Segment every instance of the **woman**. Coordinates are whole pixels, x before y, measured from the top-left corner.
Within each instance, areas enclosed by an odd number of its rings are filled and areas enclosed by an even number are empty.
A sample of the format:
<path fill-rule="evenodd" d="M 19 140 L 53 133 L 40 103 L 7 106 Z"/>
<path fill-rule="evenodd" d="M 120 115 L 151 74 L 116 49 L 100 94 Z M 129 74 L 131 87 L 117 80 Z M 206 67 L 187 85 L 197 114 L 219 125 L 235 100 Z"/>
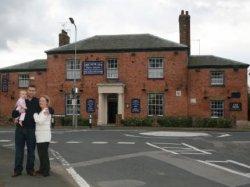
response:
<path fill-rule="evenodd" d="M 50 102 L 50 100 L 48 96 L 41 96 L 39 100 L 39 104 L 41 108 L 41 112 L 39 114 L 37 113 L 34 114 L 34 119 L 36 123 L 36 128 L 35 133 L 36 137 L 37 147 L 40 163 L 40 166 L 38 171 L 36 171 L 36 174 L 40 174 L 44 176 L 45 177 L 49 176 L 50 169 L 50 165 L 48 151 L 49 143 L 51 140 L 51 127 L 50 129 L 51 123 L 51 114 L 50 114 L 48 109 Z"/>

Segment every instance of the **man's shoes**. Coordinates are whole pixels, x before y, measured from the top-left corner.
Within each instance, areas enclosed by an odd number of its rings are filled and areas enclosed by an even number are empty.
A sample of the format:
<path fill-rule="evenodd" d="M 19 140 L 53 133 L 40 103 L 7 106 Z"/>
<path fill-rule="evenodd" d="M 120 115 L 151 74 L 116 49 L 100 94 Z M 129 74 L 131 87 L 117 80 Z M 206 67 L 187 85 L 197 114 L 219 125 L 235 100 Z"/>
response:
<path fill-rule="evenodd" d="M 35 175 L 43 175 L 42 171 L 38 170 L 34 172 L 37 174 Z"/>
<path fill-rule="evenodd" d="M 17 177 L 23 174 L 16 172 L 14 172 L 12 176 L 13 177 Z"/>
<path fill-rule="evenodd" d="M 36 172 L 34 171 L 30 171 L 26 173 L 31 176 L 36 176 Z"/>
<path fill-rule="evenodd" d="M 43 176 L 46 177 L 50 176 L 50 174 L 48 173 L 44 173 Z"/>

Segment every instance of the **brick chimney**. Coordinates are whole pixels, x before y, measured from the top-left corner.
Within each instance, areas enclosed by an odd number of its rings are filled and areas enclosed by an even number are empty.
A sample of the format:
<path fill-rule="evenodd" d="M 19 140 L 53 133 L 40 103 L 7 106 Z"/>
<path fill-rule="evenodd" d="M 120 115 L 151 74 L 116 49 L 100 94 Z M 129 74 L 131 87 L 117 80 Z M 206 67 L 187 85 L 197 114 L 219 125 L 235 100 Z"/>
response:
<path fill-rule="evenodd" d="M 59 46 L 63 46 L 64 45 L 69 44 L 70 40 L 70 38 L 65 30 L 61 30 L 63 31 L 59 34 Z"/>
<path fill-rule="evenodd" d="M 189 47 L 188 52 L 189 55 L 191 50 L 190 41 L 190 14 L 189 16 L 188 11 L 185 11 L 185 14 L 184 11 L 185 10 L 182 10 L 180 15 L 179 16 L 179 25 L 180 39 L 180 43 L 188 46 Z"/>

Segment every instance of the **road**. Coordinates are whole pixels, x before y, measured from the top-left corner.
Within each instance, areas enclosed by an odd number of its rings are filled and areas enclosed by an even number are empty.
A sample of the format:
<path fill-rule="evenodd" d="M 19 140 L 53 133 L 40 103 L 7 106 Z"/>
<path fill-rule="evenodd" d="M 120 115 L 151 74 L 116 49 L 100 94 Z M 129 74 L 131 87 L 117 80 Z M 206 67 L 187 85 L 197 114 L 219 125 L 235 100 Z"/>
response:
<path fill-rule="evenodd" d="M 53 130 L 53 140 L 50 145 L 50 156 L 52 166 L 59 165 L 65 170 L 60 174 L 65 178 L 71 178 L 73 182 L 68 186 L 119 187 L 137 187 L 141 186 L 154 187 L 201 187 L 199 186 L 208 187 L 238 186 L 245 187 L 250 186 L 250 132 L 206 132 L 200 133 L 196 132 L 192 133 L 187 132 L 183 133 L 173 132 L 160 132 L 152 133 L 147 130 L 103 130 L 95 129 L 91 130 L 85 129 L 78 130 L 64 129 Z M 14 133 L 12 129 L 8 130 L 5 129 L 0 131 L 0 146 L 9 149 L 14 149 L 13 143 Z M 56 168 L 52 167 L 52 171 Z"/>

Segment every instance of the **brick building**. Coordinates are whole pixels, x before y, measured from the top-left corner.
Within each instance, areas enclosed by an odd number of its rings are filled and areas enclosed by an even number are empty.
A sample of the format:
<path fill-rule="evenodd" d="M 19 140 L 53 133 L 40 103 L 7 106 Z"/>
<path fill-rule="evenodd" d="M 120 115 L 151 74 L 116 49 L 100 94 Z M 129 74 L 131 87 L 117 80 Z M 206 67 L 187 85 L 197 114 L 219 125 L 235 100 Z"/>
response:
<path fill-rule="evenodd" d="M 95 122 L 100 125 L 114 123 L 116 114 L 121 114 L 122 118 L 137 117 L 144 117 L 154 115 L 204 117 L 223 117 L 230 118 L 234 117 L 238 120 L 248 120 L 247 91 L 247 72 L 248 64 L 210 55 L 202 56 L 190 56 L 190 17 L 187 12 L 182 11 L 179 17 L 180 43 L 176 43 L 150 34 L 110 35 L 100 35 L 81 40 L 76 43 L 77 53 L 77 61 L 74 67 L 74 49 L 75 43 L 69 43 L 70 39 L 65 31 L 59 34 L 59 47 L 45 51 L 47 55 L 47 59 L 36 60 L 0 69 L 1 79 L 0 104 L 0 112 L 4 114 L 9 115 L 17 99 L 19 89 L 25 89 L 32 81 L 37 87 L 38 95 L 48 94 L 52 99 L 56 114 L 71 115 L 73 107 L 71 97 L 71 92 L 74 73 L 77 79 L 76 83 L 79 90 L 77 106 L 81 115 L 86 118 L 91 110 Z"/>

